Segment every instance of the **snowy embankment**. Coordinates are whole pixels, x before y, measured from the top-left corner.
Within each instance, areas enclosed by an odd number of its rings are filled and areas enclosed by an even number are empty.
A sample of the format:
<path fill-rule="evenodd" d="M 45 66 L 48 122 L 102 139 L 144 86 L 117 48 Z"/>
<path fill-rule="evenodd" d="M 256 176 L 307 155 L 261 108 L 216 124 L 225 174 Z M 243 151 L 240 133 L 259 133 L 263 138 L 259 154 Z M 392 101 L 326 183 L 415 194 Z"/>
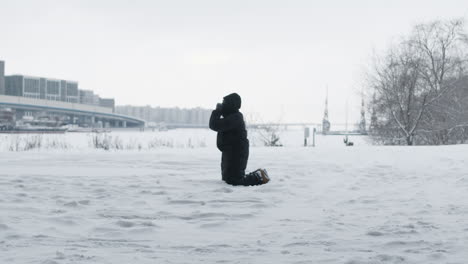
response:
<path fill-rule="evenodd" d="M 376 147 L 368 146 L 342 147 L 340 137 L 336 146 L 311 148 L 292 147 L 276 148 L 252 147 L 248 169 L 267 168 L 273 180 L 267 185 L 254 187 L 233 187 L 220 182 L 219 164 L 220 154 L 212 145 L 204 148 L 162 148 L 144 151 L 100 151 L 96 150 L 56 151 L 0 152 L 0 263 L 295 263 L 466 263 L 468 239 L 468 146 L 424 147 Z"/>

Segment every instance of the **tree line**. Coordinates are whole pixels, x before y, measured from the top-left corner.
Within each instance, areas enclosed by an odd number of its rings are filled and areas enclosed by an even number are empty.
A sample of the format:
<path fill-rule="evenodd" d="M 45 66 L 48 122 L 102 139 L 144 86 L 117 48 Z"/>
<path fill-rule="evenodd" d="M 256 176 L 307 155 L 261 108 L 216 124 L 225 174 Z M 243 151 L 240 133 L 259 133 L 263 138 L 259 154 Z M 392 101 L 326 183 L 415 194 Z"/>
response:
<path fill-rule="evenodd" d="M 389 145 L 435 145 L 465 143 L 468 139 L 468 40 L 463 19 L 453 19 L 451 20 L 439 20 L 416 25 L 408 35 L 402 37 L 382 54 L 375 57 L 367 72 L 366 84 L 370 103 L 368 104 L 371 117 L 369 132 L 373 140 L 377 143 Z"/>

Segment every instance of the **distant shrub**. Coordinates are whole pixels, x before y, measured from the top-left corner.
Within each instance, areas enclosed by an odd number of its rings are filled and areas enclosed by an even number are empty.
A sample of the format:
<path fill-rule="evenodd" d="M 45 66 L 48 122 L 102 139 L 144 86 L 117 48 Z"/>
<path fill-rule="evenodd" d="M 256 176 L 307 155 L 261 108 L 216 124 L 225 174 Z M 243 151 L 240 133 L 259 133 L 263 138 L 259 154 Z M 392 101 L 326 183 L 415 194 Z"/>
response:
<path fill-rule="evenodd" d="M 148 149 L 153 149 L 163 147 L 174 148 L 174 144 L 173 140 L 164 140 L 157 138 L 155 138 L 148 142 Z"/>
<path fill-rule="evenodd" d="M 67 142 L 62 139 L 56 138 L 50 138 L 44 139 L 43 134 L 36 134 L 32 135 L 15 135 L 10 137 L 10 141 L 8 147 L 7 146 L 8 151 L 12 151 L 16 152 L 21 151 L 26 151 L 44 149 L 67 149 L 71 147 Z"/>
<path fill-rule="evenodd" d="M 12 152 L 38 150 L 45 149 L 49 150 L 78 149 L 99 149 L 108 151 L 115 150 L 149 150 L 163 148 L 203 148 L 207 146 L 205 139 L 201 139 L 194 137 L 187 137 L 178 139 L 155 137 L 151 138 L 144 135 L 140 136 L 129 136 L 120 134 L 114 135 L 109 132 L 105 133 L 94 132 L 86 134 L 58 134 L 6 134 L 0 135 L 0 151 L 14 151 Z M 79 139 L 84 137 L 84 141 Z"/>

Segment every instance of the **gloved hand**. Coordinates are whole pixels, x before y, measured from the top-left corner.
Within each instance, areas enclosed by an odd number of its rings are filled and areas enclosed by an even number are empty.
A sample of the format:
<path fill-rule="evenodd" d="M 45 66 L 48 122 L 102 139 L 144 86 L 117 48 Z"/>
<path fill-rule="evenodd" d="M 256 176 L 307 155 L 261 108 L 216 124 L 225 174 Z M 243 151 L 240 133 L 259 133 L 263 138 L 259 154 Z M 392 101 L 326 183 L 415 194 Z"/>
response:
<path fill-rule="evenodd" d="M 222 109 L 223 105 L 220 103 L 219 102 L 216 106 L 216 110 L 218 111 L 222 111 Z"/>

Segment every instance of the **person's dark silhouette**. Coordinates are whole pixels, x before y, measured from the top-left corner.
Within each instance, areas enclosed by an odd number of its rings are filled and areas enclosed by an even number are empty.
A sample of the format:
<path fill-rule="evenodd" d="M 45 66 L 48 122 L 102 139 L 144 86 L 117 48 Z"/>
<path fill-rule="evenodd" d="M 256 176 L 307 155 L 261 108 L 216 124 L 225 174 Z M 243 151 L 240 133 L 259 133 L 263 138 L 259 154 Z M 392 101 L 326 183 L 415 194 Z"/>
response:
<path fill-rule="evenodd" d="M 246 186 L 263 184 L 268 182 L 269 178 L 265 170 L 259 169 L 249 174 L 245 175 L 245 171 L 249 155 L 249 141 L 247 138 L 247 133 L 243 116 L 239 111 L 241 104 L 241 97 L 235 92 L 224 97 L 222 104 L 217 104 L 216 109 L 212 112 L 209 123 L 209 128 L 217 132 L 217 147 L 222 153 L 221 168 L 222 176 L 222 180 L 231 185 L 242 185 Z"/>

